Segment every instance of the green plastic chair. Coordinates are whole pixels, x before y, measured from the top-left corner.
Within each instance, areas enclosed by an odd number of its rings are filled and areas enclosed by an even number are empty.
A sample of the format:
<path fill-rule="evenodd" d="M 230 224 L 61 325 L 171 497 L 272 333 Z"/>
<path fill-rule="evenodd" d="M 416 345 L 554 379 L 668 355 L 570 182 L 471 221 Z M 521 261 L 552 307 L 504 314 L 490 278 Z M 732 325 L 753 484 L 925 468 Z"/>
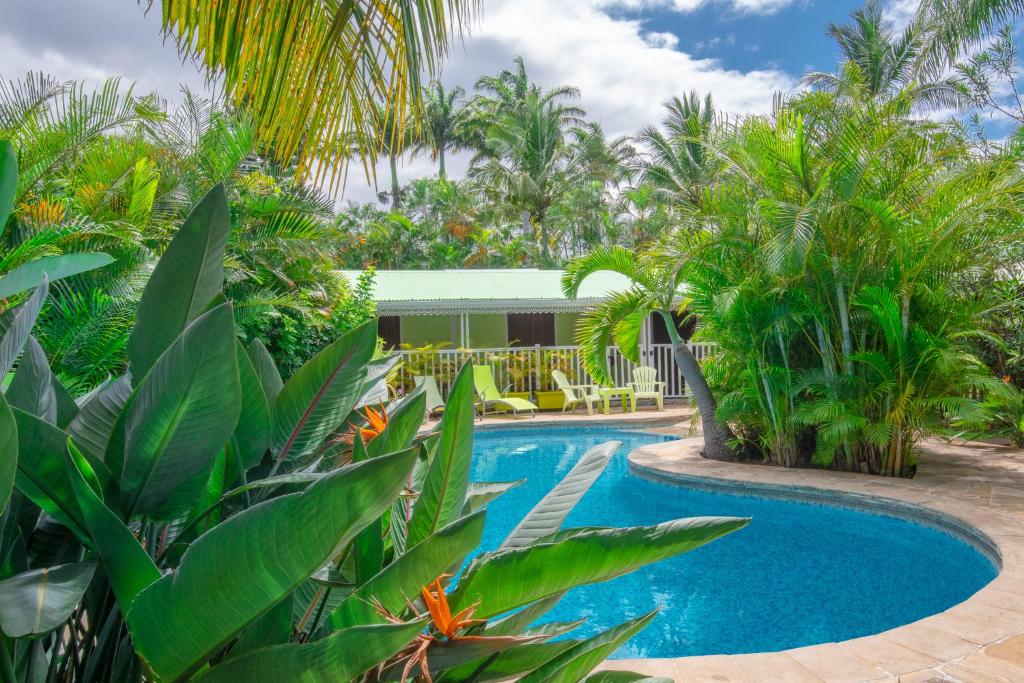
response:
<path fill-rule="evenodd" d="M 531 402 L 520 398 L 511 398 L 503 396 L 496 385 L 491 366 L 474 366 L 473 370 L 475 391 L 478 399 L 477 405 L 482 417 L 489 413 L 499 412 L 492 409 L 497 407 L 504 408 L 511 411 L 517 417 L 520 411 L 529 411 L 531 416 L 535 416 L 538 407 Z"/>
<path fill-rule="evenodd" d="M 552 377 L 558 389 L 563 392 L 565 399 L 562 411 L 563 413 L 571 407 L 573 413 L 581 402 L 586 405 L 588 415 L 593 415 L 593 407 L 595 403 L 599 405 L 602 398 L 598 390 L 598 386 L 593 384 L 572 385 L 565 374 L 558 370 L 552 370 Z"/>
<path fill-rule="evenodd" d="M 632 373 L 634 381 L 626 385 L 634 391 L 634 404 L 641 399 L 646 399 L 655 400 L 658 410 L 663 410 L 663 396 L 665 383 L 657 380 L 657 372 L 655 368 L 648 366 L 639 366 L 634 369 Z"/>
<path fill-rule="evenodd" d="M 434 376 L 414 376 L 414 383 L 416 387 L 423 386 L 426 399 L 426 409 L 429 414 L 444 412 L 445 402 L 441 394 Z"/>

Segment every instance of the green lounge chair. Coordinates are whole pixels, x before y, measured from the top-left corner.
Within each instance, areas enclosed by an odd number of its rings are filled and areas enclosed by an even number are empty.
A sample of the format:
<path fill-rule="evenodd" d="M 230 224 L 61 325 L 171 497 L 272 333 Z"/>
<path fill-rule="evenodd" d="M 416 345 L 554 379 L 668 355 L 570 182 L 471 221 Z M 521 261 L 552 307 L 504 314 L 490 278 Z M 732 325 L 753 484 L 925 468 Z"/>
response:
<path fill-rule="evenodd" d="M 663 410 L 663 398 L 665 383 L 657 380 L 657 372 L 655 368 L 648 366 L 639 366 L 633 370 L 633 381 L 626 386 L 634 390 L 634 407 L 639 399 L 650 399 L 655 401 L 657 406 L 658 410 Z"/>
<path fill-rule="evenodd" d="M 428 415 L 443 412 L 445 407 L 445 403 L 442 397 L 438 386 L 435 377 L 431 376 L 414 376 L 414 383 L 416 387 L 423 386 L 426 398 L 426 408 Z"/>
<path fill-rule="evenodd" d="M 574 413 L 580 403 L 586 404 L 588 415 L 593 415 L 593 408 L 594 404 L 600 405 L 602 398 L 598 391 L 597 385 L 590 384 L 576 385 L 571 384 L 563 372 L 556 370 L 552 370 L 552 377 L 558 389 L 563 392 L 565 399 L 562 411 L 563 413 L 570 407 Z"/>
<path fill-rule="evenodd" d="M 504 397 L 495 384 L 493 372 L 490 366 L 475 366 L 473 370 L 475 391 L 478 399 L 477 405 L 482 417 L 487 414 L 489 408 L 499 407 L 511 410 L 517 417 L 520 411 L 529 411 L 533 417 L 538 409 L 536 405 L 524 399 Z M 489 410 L 493 413 L 498 411 Z"/>

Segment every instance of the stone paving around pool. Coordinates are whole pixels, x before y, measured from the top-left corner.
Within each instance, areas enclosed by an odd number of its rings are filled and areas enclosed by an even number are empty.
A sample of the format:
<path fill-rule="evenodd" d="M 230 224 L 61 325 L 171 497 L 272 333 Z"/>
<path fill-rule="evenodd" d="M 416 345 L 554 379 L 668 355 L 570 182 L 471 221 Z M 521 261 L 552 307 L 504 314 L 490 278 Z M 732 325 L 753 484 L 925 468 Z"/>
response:
<path fill-rule="evenodd" d="M 876 501 L 881 508 L 910 505 L 924 517 L 942 520 L 971 532 L 980 531 L 981 544 L 1002 563 L 998 577 L 966 601 L 942 613 L 876 635 L 773 653 L 707 656 L 667 659 L 607 661 L 604 668 L 629 670 L 688 682 L 751 683 L 898 681 L 902 683 L 1024 683 L 1024 450 L 982 444 L 950 445 L 936 440 L 922 444 L 918 474 L 913 480 L 899 480 L 848 473 L 708 461 L 698 454 L 703 441 L 692 438 L 643 447 L 630 454 L 630 469 L 639 476 L 686 485 L 687 481 L 739 489 L 771 490 L 785 495 L 786 488 L 810 495 L 842 498 L 849 493 L 860 507 Z M 667 430 L 678 431 L 686 420 L 680 415 L 680 424 Z"/>

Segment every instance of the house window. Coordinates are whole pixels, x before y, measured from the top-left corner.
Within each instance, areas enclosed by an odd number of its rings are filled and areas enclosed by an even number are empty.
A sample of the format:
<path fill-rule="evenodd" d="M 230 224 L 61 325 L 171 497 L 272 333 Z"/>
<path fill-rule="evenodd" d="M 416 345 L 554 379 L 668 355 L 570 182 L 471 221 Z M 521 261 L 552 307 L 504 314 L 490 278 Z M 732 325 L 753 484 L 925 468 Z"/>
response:
<path fill-rule="evenodd" d="M 520 314 L 508 314 L 507 318 L 508 326 L 508 337 L 510 346 L 532 346 L 536 345 L 555 346 L 555 318 L 553 313 L 522 313 Z"/>
<path fill-rule="evenodd" d="M 398 316 L 380 316 L 378 319 L 378 335 L 384 342 L 385 348 L 396 349 L 400 346 L 400 320 Z"/>
<path fill-rule="evenodd" d="M 653 314 L 651 317 L 651 343 L 656 344 L 670 344 L 671 340 L 663 318 L 660 314 Z M 683 340 L 688 340 L 692 336 L 696 322 L 692 315 L 684 321 L 685 315 L 681 315 L 674 313 L 672 315 L 676 328 Z"/>

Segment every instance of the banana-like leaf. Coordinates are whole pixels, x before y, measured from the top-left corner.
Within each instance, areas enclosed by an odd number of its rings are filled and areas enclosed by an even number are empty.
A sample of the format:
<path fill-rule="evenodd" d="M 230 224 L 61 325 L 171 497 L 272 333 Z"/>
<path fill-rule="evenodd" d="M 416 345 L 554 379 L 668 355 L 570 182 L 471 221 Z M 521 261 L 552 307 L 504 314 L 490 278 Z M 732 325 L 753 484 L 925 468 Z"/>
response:
<path fill-rule="evenodd" d="M 283 387 L 277 397 L 272 413 L 272 445 L 275 456 L 280 460 L 300 458 L 315 451 L 352 411 L 359 397 L 376 342 L 376 323 L 370 322 L 355 329 L 322 350 L 300 368 Z"/>
<path fill-rule="evenodd" d="M 45 276 L 50 283 L 109 265 L 115 260 L 108 254 L 99 252 L 85 252 L 42 257 L 34 259 L 15 268 L 0 278 L 0 300 L 39 286 Z"/>
<path fill-rule="evenodd" d="M 183 555 L 179 567 L 140 593 L 125 616 L 137 652 L 157 680 L 178 680 L 197 670 L 221 647 L 292 592 L 352 540 L 359 530 L 379 516 L 401 492 L 416 457 L 412 449 L 339 469 L 299 493 L 280 496 L 234 516 L 197 539 Z"/>
<path fill-rule="evenodd" d="M 441 529 L 407 551 L 370 580 L 351 593 L 344 602 L 328 616 L 327 622 L 332 630 L 362 624 L 381 623 L 385 620 L 375 609 L 370 600 L 375 600 L 386 609 L 397 614 L 405 609 L 407 600 L 419 595 L 423 587 L 462 561 L 470 551 L 478 545 L 483 532 L 484 515 L 483 511 L 463 518 Z"/>
<path fill-rule="evenodd" d="M 600 671 L 592 674 L 583 679 L 584 683 L 637 683 L 641 682 L 648 683 L 672 683 L 673 679 L 665 677 L 651 677 L 633 672 L 625 671 Z"/>
<path fill-rule="evenodd" d="M 0 383 L 7 376 L 31 333 L 32 328 L 46 300 L 48 292 L 48 283 L 45 277 L 42 283 L 27 300 L 11 313 L 6 321 L 7 325 L 0 340 Z"/>
<path fill-rule="evenodd" d="M 521 679 L 522 683 L 575 683 L 584 677 L 628 640 L 645 627 L 657 615 L 656 609 L 646 614 L 600 633 L 579 643 L 572 648 L 547 662 Z"/>
<path fill-rule="evenodd" d="M 221 292 L 224 279 L 223 258 L 230 227 L 228 203 L 223 185 L 217 185 L 208 192 L 193 209 L 160 258 L 145 288 L 140 301 L 135 324 L 128 341 L 128 353 L 132 375 L 140 382 L 164 351 L 175 341 L 187 326 L 207 309 L 212 299 Z"/>
<path fill-rule="evenodd" d="M 11 409 L 2 393 L 0 393 L 0 519 L 2 519 L 12 492 L 17 472 L 18 456 L 18 436 L 17 425 Z M 3 555 L 0 553 L 0 564 L 3 560 Z"/>
<path fill-rule="evenodd" d="M 368 365 L 367 374 L 361 392 L 360 397 L 355 406 L 356 409 L 371 405 L 386 403 L 389 397 L 387 379 L 388 374 L 399 364 L 401 358 L 398 354 L 394 354 L 372 360 Z"/>
<path fill-rule="evenodd" d="M 81 599 L 93 576 L 95 569 L 95 562 L 79 562 L 23 572 L 0 582 L 0 629 L 6 636 L 16 638 L 47 633 L 60 625 L 69 618 Z"/>
<path fill-rule="evenodd" d="M 18 490 L 43 510 L 73 531 L 80 539 L 87 540 L 88 536 L 72 489 L 65 463 L 68 434 L 35 416 L 15 408 L 12 412 L 17 424 L 18 446 L 18 468 L 15 485 Z"/>
<path fill-rule="evenodd" d="M 44 351 L 34 337 L 30 335 L 27 341 L 16 373 L 7 393 L 7 397 L 11 406 L 23 410 L 52 424 L 57 424 L 57 402 L 53 384 L 53 377 Z"/>
<path fill-rule="evenodd" d="M 410 447 L 416 434 L 423 423 L 426 399 L 425 394 L 422 390 L 417 389 L 401 401 L 399 405 L 390 412 L 388 424 L 384 430 L 366 445 L 367 455 L 372 458 L 382 454 L 406 449 Z"/>
<path fill-rule="evenodd" d="M 96 458 L 103 460 L 118 418 L 132 394 L 131 380 L 129 376 L 123 376 L 106 384 L 81 406 L 80 410 L 68 426 L 67 431 L 81 449 Z"/>
<path fill-rule="evenodd" d="M 671 521 L 649 526 L 593 530 L 552 543 L 540 543 L 529 547 L 504 550 L 477 556 L 462 577 L 449 599 L 454 612 L 478 602 L 475 612 L 477 618 L 488 618 L 577 586 L 605 581 L 630 572 L 652 563 L 689 551 L 746 525 L 749 518 L 700 517 Z"/>
<path fill-rule="evenodd" d="M 5 231 L 7 221 L 12 210 L 17 189 L 18 168 L 16 152 L 11 142 L 7 140 L 0 140 L 0 235 Z"/>
<path fill-rule="evenodd" d="M 272 357 L 260 339 L 254 338 L 246 349 L 248 355 L 258 376 L 269 406 L 273 406 L 283 386 L 282 378 Z"/>
<path fill-rule="evenodd" d="M 519 486 L 526 482 L 526 478 L 514 481 L 506 482 L 470 482 L 467 492 L 467 497 L 464 513 L 464 515 L 485 507 L 490 502 L 511 489 Z"/>
<path fill-rule="evenodd" d="M 455 683 L 470 680 L 480 683 L 499 681 L 514 680 L 575 646 L 580 641 L 572 640 L 562 640 L 551 642 L 532 642 L 523 644 L 504 650 L 495 657 L 479 659 L 448 670 L 440 677 L 436 679 L 439 683 Z"/>
<path fill-rule="evenodd" d="M 56 405 L 56 425 L 63 430 L 67 430 L 71 422 L 78 412 L 78 406 L 75 400 L 56 376 L 51 373 L 51 386 L 52 384 Z"/>
<path fill-rule="evenodd" d="M 546 495 L 535 506 L 519 523 L 502 543 L 501 548 L 521 548 L 532 544 L 539 539 L 556 532 L 578 502 L 602 473 L 622 443 L 617 441 L 611 441 L 593 447 L 587 451 L 565 477 Z"/>
<path fill-rule="evenodd" d="M 365 626 L 355 627 L 336 632 L 322 639 L 303 644 L 290 643 L 257 650 L 214 667 L 193 679 L 197 683 L 235 683 L 241 681 L 248 683 L 298 681 L 305 683 L 335 683 L 352 680 L 390 658 L 411 642 L 424 625 L 423 620 L 409 623 Z"/>
<path fill-rule="evenodd" d="M 287 643 L 292 636 L 293 628 L 293 613 L 295 598 L 294 593 L 280 602 L 251 625 L 231 648 L 226 658 L 233 658 L 257 650 L 276 645 Z"/>
<path fill-rule="evenodd" d="M 238 342 L 236 350 L 241 391 L 241 406 L 238 421 L 231 439 L 231 455 L 237 467 L 228 471 L 228 483 L 237 481 L 236 475 L 249 469 L 259 463 L 270 444 L 270 410 L 260 379 L 245 349 Z"/>
<path fill-rule="evenodd" d="M 234 323 L 230 305 L 222 305 L 197 318 L 162 354 L 131 398 L 126 422 L 123 474 L 121 480 L 126 515 L 140 514 L 170 519 L 188 512 L 205 486 L 216 457 L 230 437 L 238 420 L 240 393 L 234 337 Z"/>
<path fill-rule="evenodd" d="M 408 526 L 408 545 L 414 545 L 460 516 L 466 501 L 472 452 L 473 426 L 475 417 L 473 372 L 472 363 L 466 363 L 453 384 L 446 406 L 440 427 L 440 440 L 428 468 Z"/>
<path fill-rule="evenodd" d="M 68 439 L 67 469 L 70 482 L 86 528 L 119 604 L 124 612 L 139 593 L 160 578 L 160 573 L 153 561 L 121 519 L 103 503 L 95 486 L 89 484 L 84 473 L 89 467 L 85 458 L 77 449 L 73 441 Z"/>
<path fill-rule="evenodd" d="M 564 596 L 563 592 L 534 602 L 519 610 L 507 616 L 489 623 L 484 631 L 489 635 L 509 635 L 520 632 L 536 621 L 542 616 L 555 607 Z"/>

